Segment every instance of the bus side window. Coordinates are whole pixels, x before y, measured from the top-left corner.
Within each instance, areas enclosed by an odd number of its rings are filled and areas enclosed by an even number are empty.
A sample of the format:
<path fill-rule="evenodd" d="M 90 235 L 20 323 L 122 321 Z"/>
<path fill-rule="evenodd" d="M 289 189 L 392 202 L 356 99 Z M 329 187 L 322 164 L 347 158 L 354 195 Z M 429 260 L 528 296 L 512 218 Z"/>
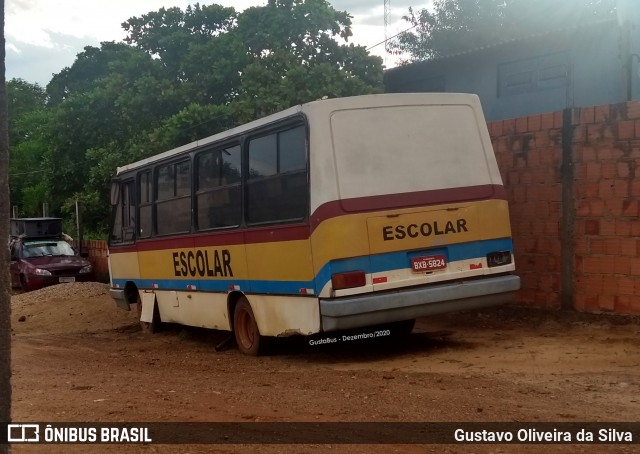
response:
<path fill-rule="evenodd" d="M 232 227 L 240 225 L 242 212 L 241 189 L 241 149 L 240 145 L 236 145 L 217 150 L 207 151 L 197 156 L 196 161 L 196 167 L 198 171 L 196 191 L 197 191 L 196 202 L 198 229 L 203 230 L 215 228 Z"/>
<path fill-rule="evenodd" d="M 149 238 L 152 233 L 152 202 L 151 171 L 145 171 L 139 175 L 139 192 L 138 190 L 139 198 L 138 202 L 139 204 L 139 223 L 138 238 Z"/>
<path fill-rule="evenodd" d="M 301 218 L 306 216 L 307 212 L 308 189 L 307 172 L 307 162 L 305 128 L 300 127 L 279 133 L 279 170 L 282 175 L 284 191 L 287 196 L 284 202 L 283 210 L 284 214 L 288 218 Z"/>
<path fill-rule="evenodd" d="M 122 204 L 122 197 L 121 192 L 117 204 L 114 209 L 114 217 L 110 239 L 110 243 L 121 243 L 122 241 L 123 224 L 122 217 L 122 213 L 123 209 Z"/>
<path fill-rule="evenodd" d="M 115 214 L 113 226 L 111 234 L 111 243 L 117 243 L 130 242 L 134 240 L 135 236 L 135 200 L 133 197 L 133 182 L 129 181 L 121 184 L 120 196 L 118 200 L 118 204 L 115 208 Z"/>
<path fill-rule="evenodd" d="M 123 223 L 122 236 L 123 242 L 129 242 L 134 240 L 136 227 L 135 216 L 135 202 L 133 188 L 133 182 L 128 182 L 123 184 L 121 193 L 122 193 L 123 214 L 122 217 Z"/>
<path fill-rule="evenodd" d="M 156 174 L 156 199 L 155 203 L 156 209 L 156 230 L 157 234 L 162 235 L 180 233 L 185 233 L 191 231 L 191 182 L 190 161 L 182 161 L 158 167 Z"/>
<path fill-rule="evenodd" d="M 299 220 L 307 217 L 308 205 L 307 155 L 306 148 L 306 135 L 304 125 L 253 139 L 249 142 L 249 172 L 247 186 L 247 222 L 252 223 L 258 223 Z"/>

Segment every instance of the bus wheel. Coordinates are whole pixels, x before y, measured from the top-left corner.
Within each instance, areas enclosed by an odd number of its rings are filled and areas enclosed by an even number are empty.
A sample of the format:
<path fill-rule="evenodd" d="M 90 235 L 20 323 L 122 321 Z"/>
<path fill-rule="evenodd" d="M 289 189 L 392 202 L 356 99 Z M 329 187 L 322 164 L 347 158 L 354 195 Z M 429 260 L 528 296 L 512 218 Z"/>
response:
<path fill-rule="evenodd" d="M 250 305 L 246 298 L 242 297 L 238 302 L 234 311 L 234 333 L 238 349 L 244 354 L 252 356 L 256 356 L 262 353 L 264 339 L 260 334 Z"/>

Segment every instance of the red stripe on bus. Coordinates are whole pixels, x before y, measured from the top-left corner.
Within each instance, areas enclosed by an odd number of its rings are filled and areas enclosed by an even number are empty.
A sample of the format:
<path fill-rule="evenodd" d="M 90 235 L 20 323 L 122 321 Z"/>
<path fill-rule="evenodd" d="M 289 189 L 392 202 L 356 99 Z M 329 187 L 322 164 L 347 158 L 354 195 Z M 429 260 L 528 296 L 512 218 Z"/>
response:
<path fill-rule="evenodd" d="M 124 253 L 137 252 L 138 249 L 136 244 L 132 244 L 134 245 L 112 245 L 108 247 L 109 254 L 114 253 Z"/>
<path fill-rule="evenodd" d="M 186 248 L 210 247 L 273 242 L 277 242 L 308 239 L 310 235 L 309 225 L 284 225 L 255 228 L 248 230 L 228 232 L 214 231 L 194 234 L 138 240 L 137 245 L 115 246 L 110 247 L 110 251 L 119 253 L 130 252 L 136 252 Z"/>
<path fill-rule="evenodd" d="M 226 231 L 218 231 L 200 232 L 193 236 L 194 243 L 194 247 L 206 247 L 220 245 L 236 245 L 244 243 L 244 231 L 234 230 L 230 230 Z"/>
<path fill-rule="evenodd" d="M 308 224 L 303 225 L 289 226 L 273 226 L 268 228 L 256 229 L 245 231 L 245 242 L 248 244 L 273 242 L 282 241 L 304 240 L 310 238 L 310 230 Z"/>
<path fill-rule="evenodd" d="M 319 206 L 311 217 L 311 231 L 315 230 L 319 224 L 326 220 L 336 217 L 350 214 L 356 212 L 363 212 L 410 208 L 413 207 L 477 201 L 481 200 L 496 199 L 507 200 L 507 193 L 503 186 L 497 185 L 481 185 L 477 186 L 404 193 L 363 197 L 332 201 Z"/>

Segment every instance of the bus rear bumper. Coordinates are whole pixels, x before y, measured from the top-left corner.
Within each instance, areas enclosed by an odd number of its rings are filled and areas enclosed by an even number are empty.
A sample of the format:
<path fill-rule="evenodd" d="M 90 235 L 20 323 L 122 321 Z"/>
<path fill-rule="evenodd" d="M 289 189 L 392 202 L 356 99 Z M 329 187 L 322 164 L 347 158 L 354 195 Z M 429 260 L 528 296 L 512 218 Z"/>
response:
<path fill-rule="evenodd" d="M 520 277 L 513 275 L 503 275 L 494 277 L 421 287 L 409 287 L 382 293 L 371 293 L 335 299 L 320 299 L 320 312 L 323 331 L 331 331 L 369 326 L 410 319 L 425 316 L 465 310 L 475 309 L 514 302 L 516 292 L 520 287 Z"/>

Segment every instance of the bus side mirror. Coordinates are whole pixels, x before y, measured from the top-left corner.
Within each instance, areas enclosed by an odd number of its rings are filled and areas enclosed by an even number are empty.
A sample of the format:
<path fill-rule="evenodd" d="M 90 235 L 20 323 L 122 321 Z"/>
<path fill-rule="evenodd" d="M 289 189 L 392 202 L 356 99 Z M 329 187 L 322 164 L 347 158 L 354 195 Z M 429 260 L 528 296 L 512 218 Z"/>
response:
<path fill-rule="evenodd" d="M 120 186 L 119 181 L 112 181 L 111 188 L 111 193 L 110 202 L 112 206 L 117 206 L 120 200 Z"/>

